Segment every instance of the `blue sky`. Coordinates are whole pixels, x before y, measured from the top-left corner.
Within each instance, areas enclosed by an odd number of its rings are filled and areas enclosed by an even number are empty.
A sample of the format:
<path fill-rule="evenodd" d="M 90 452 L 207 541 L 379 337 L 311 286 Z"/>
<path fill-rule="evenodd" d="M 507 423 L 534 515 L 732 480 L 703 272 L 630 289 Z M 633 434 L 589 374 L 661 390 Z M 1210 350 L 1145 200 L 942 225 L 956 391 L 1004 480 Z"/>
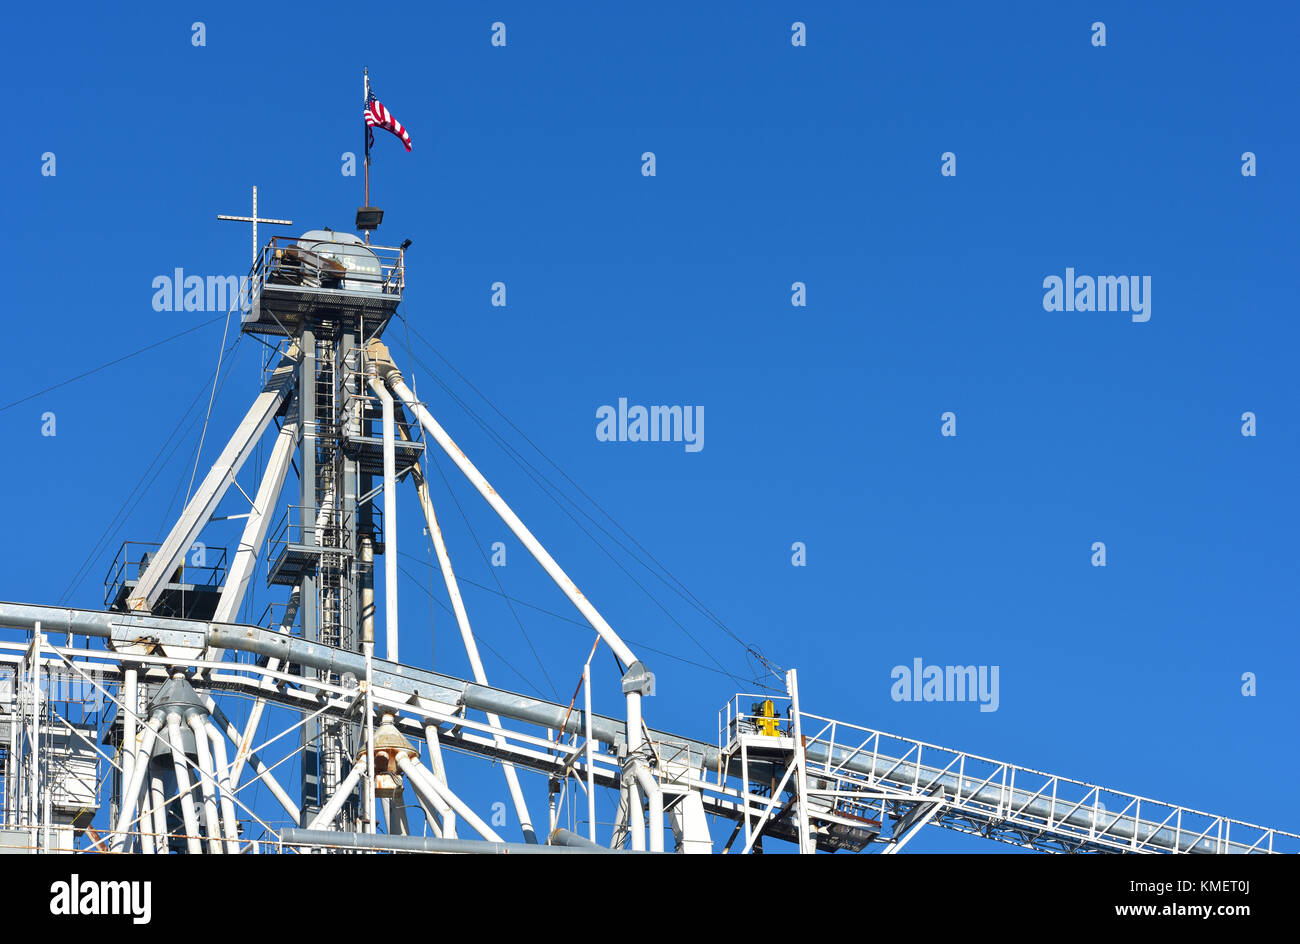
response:
<path fill-rule="evenodd" d="M 361 68 L 412 136 L 414 151 L 379 133 L 371 201 L 388 211 L 380 241 L 412 239 L 405 310 L 411 325 L 739 636 L 800 673 L 805 710 L 1295 832 L 1284 784 L 1300 773 L 1289 744 L 1300 709 L 1297 589 L 1295 230 L 1294 7 L 1262 3 L 1244 13 L 1202 4 L 803 5 L 537 4 L 289 7 L 237 4 L 14 10 L 3 43 L 20 110 L 0 163 L 8 188 L 6 370 L 0 388 L 1 485 L 12 499 L 0 598 L 101 606 L 103 576 L 120 540 L 159 540 L 179 509 L 191 472 L 222 322 L 15 406 L 5 405 L 215 316 L 152 310 L 154 276 L 246 272 L 249 229 L 214 216 L 246 213 L 253 183 L 265 215 L 345 230 L 361 197 L 361 178 L 342 175 L 342 153 L 361 147 Z M 748 676 L 742 648 L 657 582 L 652 589 L 698 646 L 567 517 L 437 384 L 431 370 L 537 463 L 544 464 L 425 344 L 394 328 L 387 341 L 434 412 L 620 632 L 657 650 Z M 517 610 L 546 674 L 501 599 L 470 586 L 466 596 L 497 684 L 569 698 L 591 639 L 588 631 L 526 607 Z M 474 540 L 507 542 L 509 566 L 494 571 L 510 595 L 571 617 L 564 600 L 462 482 L 453 480 L 468 526 L 434 473 L 435 497 L 461 574 L 494 587 Z M 413 661 L 467 674 L 451 618 L 427 597 L 427 548 L 410 495 L 403 495 L 403 649 Z M 721 673 L 648 653 L 660 690 L 645 708 L 651 725 L 708 738 L 736 682 Z M 892 701 L 890 670 L 919 656 L 927 663 L 999 665 L 1000 707 Z M 595 410 L 619 400 L 704 407 L 705 446 L 597 442 Z M 1078 274 L 1151 276 L 1151 320 L 1135 324 L 1125 312 L 1044 311 L 1043 279 Z M 233 350 L 199 463 L 199 479 L 257 390 L 264 349 L 246 337 Z M 179 421 L 183 436 L 124 523 L 113 517 Z M 1000 847 L 932 829 L 913 849 L 996 852 Z M 619 711 L 612 664 L 604 657 L 598 706 Z M 544 786 L 530 776 L 534 818 L 544 817 Z M 506 794 L 492 770 L 480 805 Z M 790 45 L 793 21 L 807 23 L 807 47 Z M 943 412 L 957 414 L 957 437 L 940 437 Z M 807 284 L 807 307 L 791 307 L 792 282 Z M 507 307 L 490 306 L 495 281 L 507 283 Z M 506 23 L 507 46 L 490 45 L 492 22 Z M 807 544 L 807 567 L 791 566 L 793 542 Z M 240 476 L 251 492 L 266 450 Z M 1257 415 L 1257 436 L 1240 435 L 1244 411 Z M 1258 695 L 1241 695 L 1244 672 L 1257 673 Z M 956 177 L 939 174 L 945 151 L 956 154 Z M 206 46 L 191 45 L 192 22 L 206 24 Z M 1107 566 L 1090 564 L 1095 541 L 1106 543 Z M 259 576 L 251 620 L 270 597 Z M 1096 20 L 1106 23 L 1106 47 L 1089 42 Z M 1245 151 L 1256 154 L 1257 177 L 1240 172 Z M 642 176 L 643 152 L 655 152 L 656 176 Z M 57 435 L 41 436 L 44 413 L 55 413 Z M 89 555 L 88 577 L 63 593 Z"/>

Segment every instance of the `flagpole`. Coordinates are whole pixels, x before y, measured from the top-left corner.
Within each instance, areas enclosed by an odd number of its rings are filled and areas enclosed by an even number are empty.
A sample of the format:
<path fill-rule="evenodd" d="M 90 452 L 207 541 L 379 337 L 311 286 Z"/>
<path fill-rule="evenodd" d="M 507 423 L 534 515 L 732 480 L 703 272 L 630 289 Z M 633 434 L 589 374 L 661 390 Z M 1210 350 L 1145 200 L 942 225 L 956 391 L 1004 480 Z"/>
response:
<path fill-rule="evenodd" d="M 370 188 L 370 157 L 369 148 L 365 147 L 365 200 L 363 205 L 370 206 L 369 190 Z M 369 100 L 369 90 L 368 69 L 363 67 L 363 80 L 364 84 L 363 93 L 363 109 L 368 106 Z M 368 142 L 368 135 L 365 140 Z"/>
<path fill-rule="evenodd" d="M 369 145 L 370 139 L 370 128 L 367 123 L 365 127 L 364 150 L 364 182 L 365 193 L 364 206 L 370 207 L 370 149 Z M 370 96 L 368 73 L 368 68 L 363 66 L 363 109 L 368 108 Z M 362 235 L 367 246 L 370 241 L 370 233 L 367 229 Z"/>

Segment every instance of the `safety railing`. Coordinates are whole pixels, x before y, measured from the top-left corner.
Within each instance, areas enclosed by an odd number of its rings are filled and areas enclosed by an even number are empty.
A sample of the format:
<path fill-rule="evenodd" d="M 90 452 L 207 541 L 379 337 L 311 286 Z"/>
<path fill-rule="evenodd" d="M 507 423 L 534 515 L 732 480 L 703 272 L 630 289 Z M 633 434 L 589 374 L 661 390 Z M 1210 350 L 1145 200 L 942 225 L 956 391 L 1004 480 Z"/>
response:
<path fill-rule="evenodd" d="M 104 607 L 108 608 L 118 599 L 122 587 L 128 582 L 137 582 L 146 570 L 152 558 L 160 546 L 160 542 L 144 542 L 128 541 L 123 543 L 109 568 L 105 581 Z M 225 548 L 196 547 L 191 548 L 168 581 L 174 584 L 185 584 L 197 587 L 218 588 L 223 584 L 227 573 L 227 552 Z"/>
<path fill-rule="evenodd" d="M 801 724 L 810 777 L 834 782 L 840 790 L 882 793 L 900 801 L 940 799 L 945 805 L 944 825 L 973 832 L 995 831 L 1023 837 L 1023 844 L 1032 845 L 1045 838 L 1064 846 L 1095 850 L 1212 853 L 1300 852 L 1299 836 L 1000 761 L 801 712 Z"/>
<path fill-rule="evenodd" d="M 349 529 L 346 524 L 337 523 L 328 515 L 322 516 L 319 509 L 301 505 L 289 505 L 276 523 L 268 540 L 269 556 L 273 559 L 283 552 L 287 546 L 339 551 L 346 549 Z"/>
<path fill-rule="evenodd" d="M 250 273 L 254 295 L 264 286 L 291 286 L 385 295 L 400 295 L 404 287 L 404 250 L 396 247 L 370 246 L 349 240 L 344 234 L 339 234 L 336 241 L 296 237 L 274 237 L 261 249 Z"/>
<path fill-rule="evenodd" d="M 725 753 L 741 735 L 765 735 L 775 737 L 792 736 L 790 717 L 791 698 L 769 694 L 738 693 L 719 710 L 718 741 L 719 750 Z"/>

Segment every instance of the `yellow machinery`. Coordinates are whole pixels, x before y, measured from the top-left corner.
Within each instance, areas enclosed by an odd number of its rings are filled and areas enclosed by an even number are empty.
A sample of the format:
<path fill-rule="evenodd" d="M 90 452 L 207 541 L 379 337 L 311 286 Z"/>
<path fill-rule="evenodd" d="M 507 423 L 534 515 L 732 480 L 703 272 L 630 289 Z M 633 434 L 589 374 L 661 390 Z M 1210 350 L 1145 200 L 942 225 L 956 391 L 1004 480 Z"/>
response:
<path fill-rule="evenodd" d="M 760 734 L 765 736 L 780 737 L 780 720 L 777 714 L 773 700 L 767 699 L 759 703 L 755 703 L 753 707 L 754 719 L 755 724 Z"/>

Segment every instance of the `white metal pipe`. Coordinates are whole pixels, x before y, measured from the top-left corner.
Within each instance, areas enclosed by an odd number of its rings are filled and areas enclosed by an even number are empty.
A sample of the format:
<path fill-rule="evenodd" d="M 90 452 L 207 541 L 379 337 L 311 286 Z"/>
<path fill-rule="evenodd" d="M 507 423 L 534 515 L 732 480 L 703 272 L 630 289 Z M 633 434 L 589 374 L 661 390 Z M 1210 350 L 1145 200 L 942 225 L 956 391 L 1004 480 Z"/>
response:
<path fill-rule="evenodd" d="M 648 804 L 648 849 L 653 852 L 664 852 L 663 793 L 644 763 L 639 762 L 634 765 L 634 774 L 637 782 L 646 795 Z"/>
<path fill-rule="evenodd" d="M 260 697 L 254 700 L 245 727 L 243 735 L 237 739 L 232 736 L 231 740 L 236 749 L 235 761 L 229 773 L 230 791 L 232 798 L 238 785 L 267 701 Z M 300 605 L 300 589 L 295 587 L 291 593 L 279 632 L 288 636 Z M 267 660 L 267 670 L 276 671 L 280 666 L 280 660 L 272 658 Z M 274 683 L 264 678 L 261 684 L 271 690 L 275 689 Z"/>
<path fill-rule="evenodd" d="M 631 849 L 635 851 L 642 851 L 646 849 L 644 832 L 645 828 L 644 813 L 640 792 L 634 777 L 628 777 L 626 782 L 624 791 L 626 799 L 630 844 Z"/>
<path fill-rule="evenodd" d="M 630 837 L 633 851 L 646 849 L 644 834 L 644 813 L 640 793 L 635 775 L 623 777 L 623 788 L 627 795 Z M 641 706 L 641 694 L 634 691 L 626 694 L 627 716 L 627 748 L 629 757 L 635 755 L 643 742 Z"/>
<path fill-rule="evenodd" d="M 233 787 L 229 773 L 228 754 L 224 738 L 216 727 L 209 719 L 204 722 L 204 730 L 212 746 L 214 764 L 217 776 L 217 786 L 221 809 L 223 828 L 229 854 L 237 854 L 239 850 L 237 818 L 233 800 Z"/>
<path fill-rule="evenodd" d="M 376 833 L 376 784 L 377 768 L 375 759 L 374 740 L 373 677 L 373 643 L 364 644 L 365 656 L 365 687 L 366 739 L 366 749 L 368 774 L 366 782 L 366 795 L 368 832 Z"/>
<path fill-rule="evenodd" d="M 289 815 L 295 825 L 301 825 L 301 811 L 289 795 L 279 783 L 265 763 L 254 753 L 248 750 L 255 730 L 250 727 L 247 736 L 247 744 L 241 737 L 238 731 L 209 694 L 203 694 L 202 700 L 212 719 L 219 723 L 233 743 L 241 744 L 235 763 L 237 768 L 242 767 L 242 760 L 246 758 L 251 761 L 261 780 Z M 232 776 L 232 790 L 237 789 L 237 781 Z M 259 699 L 252 710 L 257 710 Z"/>
<path fill-rule="evenodd" d="M 306 828 L 311 830 L 330 829 L 334 818 L 342 808 L 355 789 L 366 769 L 366 762 L 364 757 L 353 765 L 352 769 L 339 785 L 332 796 L 311 821 Z"/>
<path fill-rule="evenodd" d="M 627 712 L 627 729 L 626 733 L 628 750 L 630 754 L 639 749 L 643 741 L 643 724 L 641 699 L 642 695 L 638 692 L 631 692 L 626 695 Z"/>
<path fill-rule="evenodd" d="M 382 406 L 384 486 L 385 623 L 387 659 L 392 662 L 399 662 L 399 634 L 397 584 L 398 569 L 397 565 L 398 533 L 396 483 L 394 402 L 391 394 L 378 378 L 370 378 L 370 385 L 380 400 Z"/>
<path fill-rule="evenodd" d="M 150 780 L 150 801 L 152 820 L 153 837 L 157 854 L 167 854 L 169 850 L 169 841 L 166 802 L 166 795 L 161 771 L 154 771 Z"/>
<path fill-rule="evenodd" d="M 201 834 L 189 776 L 180 725 L 181 719 L 179 713 L 171 712 L 167 716 L 167 729 L 173 761 L 173 765 L 185 827 L 187 849 L 190 854 L 202 854 Z"/>
<path fill-rule="evenodd" d="M 792 668 L 787 673 L 787 688 L 791 698 L 792 731 L 797 767 L 796 782 L 798 809 L 797 823 L 798 827 L 800 854 L 813 854 L 816 850 L 810 827 L 808 811 L 808 788 L 805 750 L 803 741 L 796 670 Z"/>
<path fill-rule="evenodd" d="M 139 805 L 138 830 L 142 854 L 156 854 L 155 839 L 153 832 L 153 807 L 149 776 L 146 774 L 141 790 Z"/>
<path fill-rule="evenodd" d="M 440 784 L 418 760 L 413 760 L 400 752 L 396 757 L 399 768 L 410 777 L 412 783 L 417 789 L 424 787 L 450 804 L 469 825 L 484 838 L 496 842 L 504 841 L 495 831 L 445 785 Z"/>
<path fill-rule="evenodd" d="M 454 804 L 451 799 L 456 796 L 445 784 L 422 766 L 416 767 L 417 762 L 410 761 L 403 755 L 398 755 L 398 768 L 404 771 L 413 790 L 428 804 L 437 808 L 445 806 L 458 812 L 464 810 L 471 815 L 463 816 L 469 826 L 487 839 L 489 833 L 496 836 L 494 831 L 480 818 L 475 815 L 457 798 Z M 456 821 L 449 820 L 454 826 Z"/>
<path fill-rule="evenodd" d="M 122 744 L 126 747 L 122 752 L 121 784 L 123 793 L 119 798 L 119 808 L 126 807 L 126 788 L 132 780 L 132 773 L 134 765 L 137 728 L 136 715 L 138 708 L 138 672 L 135 667 L 124 668 L 122 689 L 123 731 Z"/>
<path fill-rule="evenodd" d="M 637 660 L 633 652 L 606 621 L 563 570 L 423 405 L 417 399 L 394 368 L 385 378 L 393 391 L 414 414 L 424 428 L 435 440 L 535 558 L 552 579 L 607 643 L 622 662 L 629 667 Z"/>
<path fill-rule="evenodd" d="M 443 760 L 437 724 L 432 722 L 425 722 L 425 733 L 430 755 L 430 772 L 433 777 L 443 783 L 447 783 L 446 767 Z M 456 838 L 456 813 L 447 802 L 436 795 L 430 801 L 441 819 L 443 835 L 447 838 Z"/>
<path fill-rule="evenodd" d="M 28 675 L 32 709 L 29 745 L 31 753 L 31 780 L 29 802 L 29 822 L 33 849 L 39 849 L 40 823 L 41 819 L 40 804 L 40 773 L 41 763 L 40 730 L 41 697 L 42 689 L 40 675 L 40 654 L 43 647 L 44 638 L 38 623 L 33 636 L 31 651 L 31 669 Z"/>
<path fill-rule="evenodd" d="M 435 806 L 425 794 L 419 790 L 415 789 L 413 784 L 412 790 L 420 807 L 424 814 L 428 830 L 436 837 L 442 838 L 444 833 L 439 823 L 440 814 Z"/>
<path fill-rule="evenodd" d="M 136 747 L 131 779 L 123 789 L 122 803 L 118 825 L 109 846 L 115 849 L 126 848 L 129 843 L 128 833 L 135 816 L 140 793 L 149 765 L 149 757 L 158 732 L 162 725 L 162 719 L 156 716 L 151 718 L 140 733 L 138 747 Z"/>
<path fill-rule="evenodd" d="M 476 683 L 487 686 L 488 681 L 441 529 L 431 500 L 427 481 L 417 465 L 411 472 L 426 521 L 460 633 Z M 503 763 L 503 772 L 526 842 L 538 842 L 515 766 L 510 763 Z M 499 716 L 488 711 L 487 720 L 495 727 L 501 727 Z M 497 734 L 494 739 L 498 746 L 505 746 L 505 738 Z"/>
<path fill-rule="evenodd" d="M 51 843 L 52 809 L 52 790 L 48 785 L 44 792 L 42 806 L 42 821 L 43 849 L 48 852 L 57 851 Z"/>
<path fill-rule="evenodd" d="M 385 814 L 389 833 L 396 835 L 409 835 L 409 827 L 406 814 L 405 806 L 404 791 L 400 789 L 389 801 L 389 806 Z"/>
<path fill-rule="evenodd" d="M 18 777 L 17 772 L 17 749 L 19 744 L 18 723 L 19 714 L 17 701 L 10 715 L 9 730 L 9 742 L 10 748 L 6 753 L 6 769 L 3 820 L 5 826 L 10 827 L 16 825 L 18 817 L 17 806 Z"/>
<path fill-rule="evenodd" d="M 361 571 L 365 576 L 361 583 L 360 590 L 362 641 L 374 643 L 374 614 L 375 610 L 373 574 L 374 546 L 373 535 L 364 534 L 359 537 L 359 547 Z"/>
<path fill-rule="evenodd" d="M 22 739 L 27 731 L 28 688 L 20 684 L 18 690 L 14 715 L 15 723 L 11 740 L 16 756 L 14 768 L 15 775 L 14 784 L 14 826 L 26 825 L 26 803 L 24 792 L 27 783 L 22 767 Z M 17 671 L 22 679 L 26 677 L 26 656 Z"/>
<path fill-rule="evenodd" d="M 203 720 L 197 713 L 189 716 L 188 723 L 195 736 L 195 740 L 202 802 L 202 820 L 210 854 L 223 854 L 223 849 L 221 827 L 219 817 L 215 781 L 215 771 L 209 742 Z"/>
<path fill-rule="evenodd" d="M 591 671 L 590 660 L 583 667 L 585 744 L 587 787 L 587 798 L 589 829 L 589 838 L 594 844 L 596 841 L 596 802 L 594 786 L 594 748 L 591 717 L 592 713 Z"/>
<path fill-rule="evenodd" d="M 247 759 L 266 704 L 265 699 L 257 698 L 252 705 L 243 736 L 233 742 L 236 746 L 236 757 L 230 773 L 231 790 L 237 789 L 243 768 Z M 267 668 L 278 667 L 278 660 L 270 660 Z"/>

